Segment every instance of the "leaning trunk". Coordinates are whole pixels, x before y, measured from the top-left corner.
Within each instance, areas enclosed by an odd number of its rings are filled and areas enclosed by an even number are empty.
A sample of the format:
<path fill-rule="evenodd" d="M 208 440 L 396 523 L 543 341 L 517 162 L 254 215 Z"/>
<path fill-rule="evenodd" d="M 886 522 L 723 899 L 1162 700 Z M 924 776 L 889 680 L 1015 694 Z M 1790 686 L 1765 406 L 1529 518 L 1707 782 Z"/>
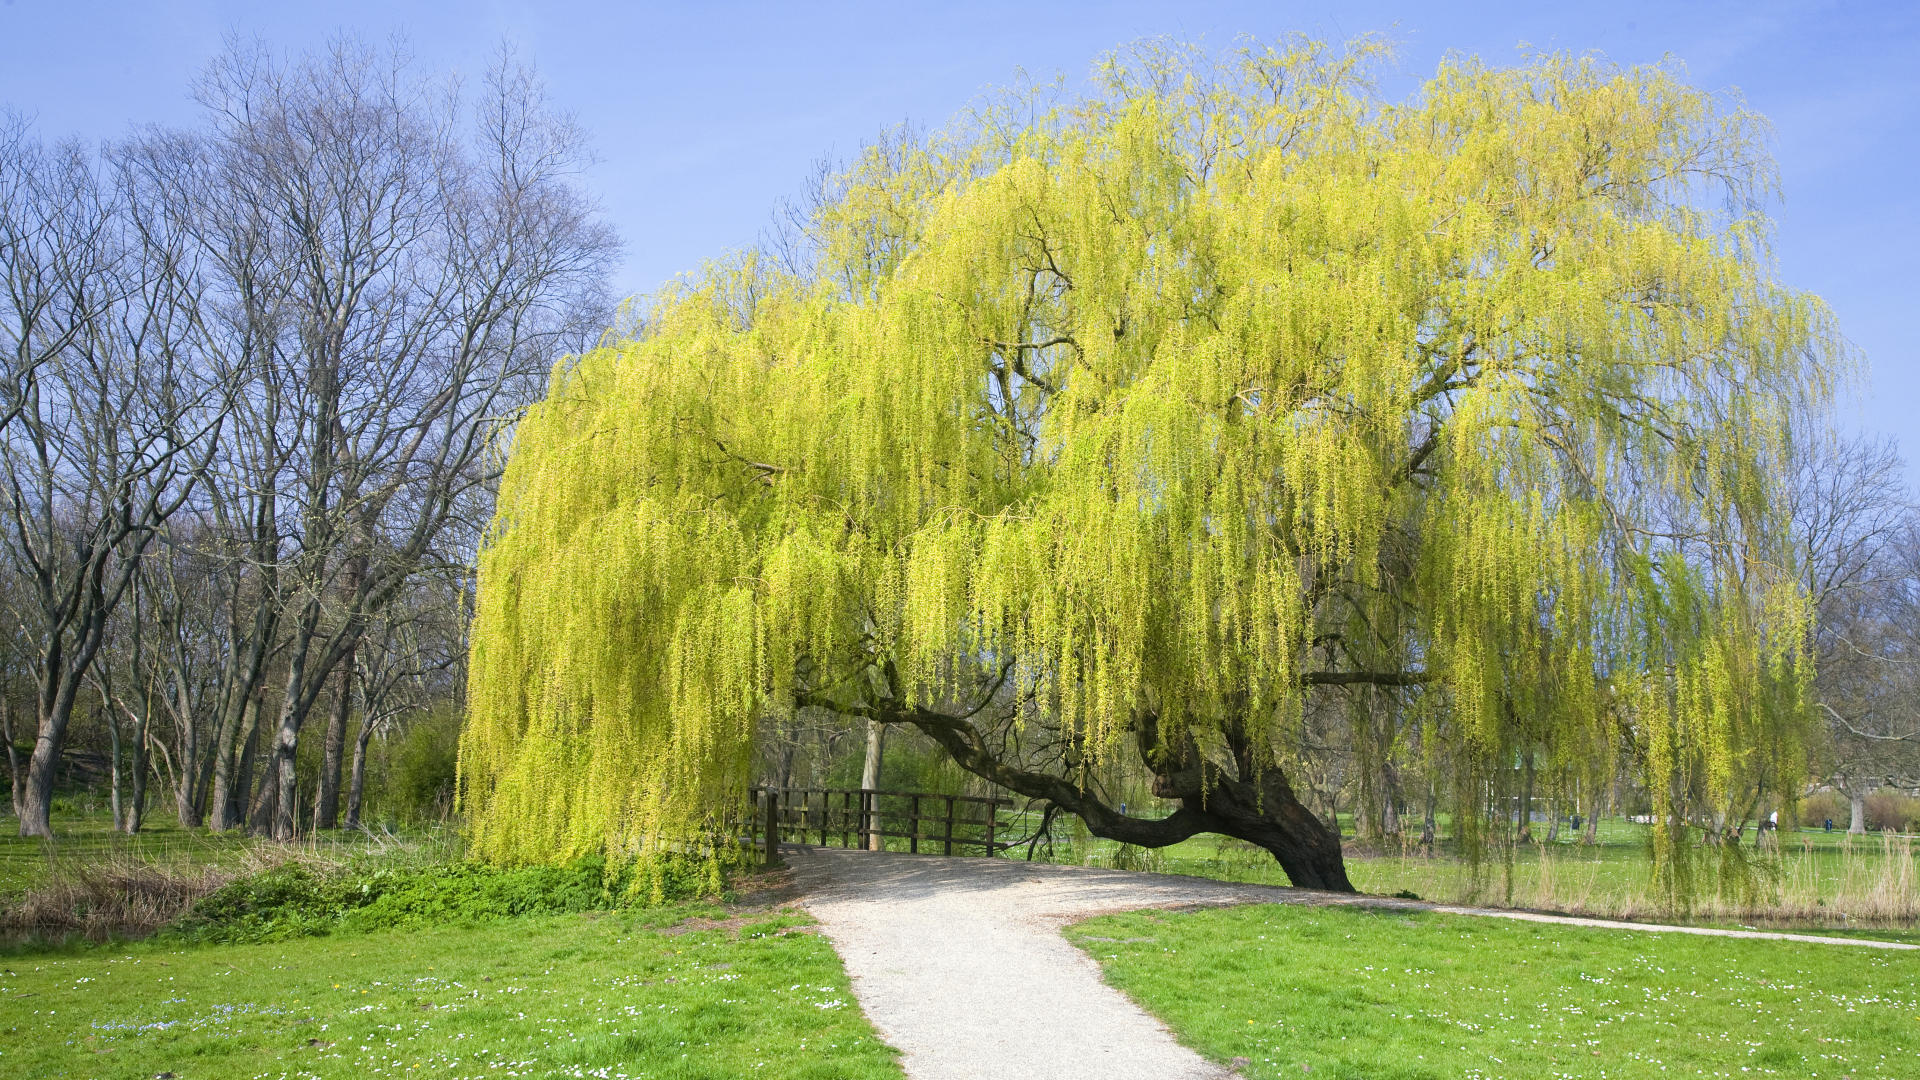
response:
<path fill-rule="evenodd" d="M 50 670 L 43 679 L 40 693 L 41 711 L 34 747 L 29 760 L 25 788 L 19 811 L 19 832 L 20 836 L 52 837 L 50 814 L 55 773 L 77 696 L 78 678 L 61 678 Z"/>
<path fill-rule="evenodd" d="M 1135 722 L 1137 750 L 1152 773 L 1155 796 L 1177 800 L 1183 805 L 1165 819 L 1144 819 L 1120 813 L 1068 778 L 1018 768 L 996 758 L 979 732 L 963 720 L 914 708 L 895 713 L 936 740 L 962 768 L 1011 791 L 1051 802 L 1081 818 L 1093 836 L 1148 848 L 1162 848 L 1205 832 L 1232 836 L 1269 851 L 1295 887 L 1350 893 L 1356 891 L 1345 872 L 1340 837 L 1298 799 L 1277 761 L 1236 723 L 1223 732 L 1237 768 L 1230 772 L 1203 757 L 1191 732 L 1182 732 L 1163 745 L 1155 716 L 1148 712 Z"/>
<path fill-rule="evenodd" d="M 255 835 L 271 835 L 279 810 L 279 786 L 277 782 L 274 758 L 269 751 L 259 755 L 263 760 L 260 770 L 259 782 L 247 815 L 247 827 L 249 832 Z"/>

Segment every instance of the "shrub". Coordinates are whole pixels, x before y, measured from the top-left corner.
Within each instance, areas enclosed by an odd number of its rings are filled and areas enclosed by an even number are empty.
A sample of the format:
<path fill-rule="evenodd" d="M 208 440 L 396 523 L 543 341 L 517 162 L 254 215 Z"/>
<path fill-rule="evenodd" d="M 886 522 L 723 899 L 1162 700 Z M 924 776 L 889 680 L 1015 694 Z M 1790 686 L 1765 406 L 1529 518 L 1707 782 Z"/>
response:
<path fill-rule="evenodd" d="M 1837 792 L 1830 790 L 1821 790 L 1801 800 L 1797 808 L 1797 820 L 1805 827 L 1822 827 L 1827 820 L 1832 820 L 1837 828 L 1845 828 L 1850 820 L 1850 808 L 1848 800 Z"/>
<path fill-rule="evenodd" d="M 0 937 L 12 941 L 63 941 L 74 937 L 107 940 L 147 936 L 182 915 L 197 901 L 216 891 L 232 876 L 212 866 L 172 867 L 117 855 L 101 860 L 63 863 L 43 882 L 29 888 L 15 901 L 0 904 Z"/>
<path fill-rule="evenodd" d="M 1867 796 L 1865 803 L 1865 826 L 1872 831 L 1890 830 L 1910 832 L 1920 829 L 1920 798 L 1915 798 L 1892 790 L 1884 789 Z"/>
<path fill-rule="evenodd" d="M 638 864 L 609 867 L 603 858 L 589 857 L 563 866 L 499 867 L 470 861 L 424 866 L 331 872 L 289 864 L 235 880 L 199 900 L 168 932 L 196 941 L 260 941 L 321 934 L 481 922 L 523 915 L 558 914 L 663 903 L 722 892 L 724 884 L 716 863 L 688 857 L 664 856 Z"/>
<path fill-rule="evenodd" d="M 391 762 L 387 780 L 384 810 L 404 820 L 413 821 L 440 820 L 451 808 L 456 780 L 460 717 L 454 711 L 427 713 L 413 721 L 391 749 Z"/>

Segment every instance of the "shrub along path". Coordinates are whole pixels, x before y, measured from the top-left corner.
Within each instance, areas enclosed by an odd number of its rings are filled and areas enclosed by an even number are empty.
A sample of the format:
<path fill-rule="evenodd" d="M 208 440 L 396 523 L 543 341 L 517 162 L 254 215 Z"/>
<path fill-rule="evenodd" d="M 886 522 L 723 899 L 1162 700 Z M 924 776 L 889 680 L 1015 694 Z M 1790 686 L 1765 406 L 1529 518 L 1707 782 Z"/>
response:
<path fill-rule="evenodd" d="M 975 1080 L 986 1077 L 1075 1080 L 1098 1076 L 1120 1080 L 1197 1080 L 1228 1075 L 1176 1041 L 1163 1025 L 1102 980 L 1100 966 L 1061 937 L 1060 926 L 1092 915 L 1140 908 L 1265 903 L 1351 904 L 1645 931 L 1818 942 L 1841 946 L 1912 950 L 1920 946 L 1871 940 L 1628 923 L 1305 891 L 1192 878 L 988 859 L 921 856 L 790 845 L 786 850 L 805 904 L 839 952 L 861 1003 L 883 1038 L 902 1052 L 906 1071 L 917 1080 Z"/>

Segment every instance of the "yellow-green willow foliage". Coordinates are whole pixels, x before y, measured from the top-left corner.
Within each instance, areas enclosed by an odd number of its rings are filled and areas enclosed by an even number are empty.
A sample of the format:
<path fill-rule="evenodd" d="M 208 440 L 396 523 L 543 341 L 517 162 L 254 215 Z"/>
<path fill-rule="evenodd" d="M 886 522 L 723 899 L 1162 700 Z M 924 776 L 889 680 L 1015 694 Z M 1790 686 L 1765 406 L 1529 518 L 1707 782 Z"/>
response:
<path fill-rule="evenodd" d="M 1247 48 L 1222 59 L 1154 43 L 1112 57 L 1082 99 L 1006 98 L 920 146 L 856 164 L 813 222 L 817 272 L 796 277 L 747 256 L 672 286 L 645 311 L 638 332 L 557 367 L 549 396 L 520 422 L 481 565 L 462 787 L 478 851 L 505 861 L 644 852 L 740 799 L 759 718 L 793 706 L 796 680 L 851 707 L 897 669 L 905 697 L 931 706 L 962 701 L 1002 669 L 1095 756 L 1114 753 L 1143 708 L 1167 731 L 1244 723 L 1286 762 L 1306 695 L 1341 673 L 1389 674 L 1457 735 L 1450 759 L 1482 785 L 1530 744 L 1605 755 L 1616 723 L 1630 727 L 1663 812 L 1693 816 L 1793 768 L 1805 710 L 1804 604 L 1780 566 L 1770 495 L 1790 413 L 1819 405 L 1844 350 L 1822 304 L 1775 281 L 1760 205 L 1770 186 L 1758 120 L 1656 68 L 1550 56 L 1510 70 L 1451 60 L 1407 103 L 1379 102 L 1365 80 L 1381 49 L 1368 43 Z"/>

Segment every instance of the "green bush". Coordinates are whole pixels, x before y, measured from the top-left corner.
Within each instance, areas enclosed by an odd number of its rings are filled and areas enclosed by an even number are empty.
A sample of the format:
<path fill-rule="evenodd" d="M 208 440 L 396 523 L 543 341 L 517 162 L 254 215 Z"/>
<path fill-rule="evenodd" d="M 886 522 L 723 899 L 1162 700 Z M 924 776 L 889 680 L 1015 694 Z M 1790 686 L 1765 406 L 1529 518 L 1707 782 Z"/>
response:
<path fill-rule="evenodd" d="M 451 711 L 430 713 L 414 720 L 392 747 L 382 811 L 405 821 L 428 821 L 443 819 L 451 808 L 456 780 L 460 716 Z"/>
<path fill-rule="evenodd" d="M 505 868 L 470 862 L 365 871 L 322 872 L 294 863 L 238 879 L 199 900 L 167 933 L 190 940 L 226 942 L 262 941 L 332 933 L 476 923 L 531 914 L 558 914 L 665 903 L 722 892 L 725 881 L 714 861 L 669 855 L 635 865 L 609 866 L 603 858 L 591 857 L 565 865 Z"/>

